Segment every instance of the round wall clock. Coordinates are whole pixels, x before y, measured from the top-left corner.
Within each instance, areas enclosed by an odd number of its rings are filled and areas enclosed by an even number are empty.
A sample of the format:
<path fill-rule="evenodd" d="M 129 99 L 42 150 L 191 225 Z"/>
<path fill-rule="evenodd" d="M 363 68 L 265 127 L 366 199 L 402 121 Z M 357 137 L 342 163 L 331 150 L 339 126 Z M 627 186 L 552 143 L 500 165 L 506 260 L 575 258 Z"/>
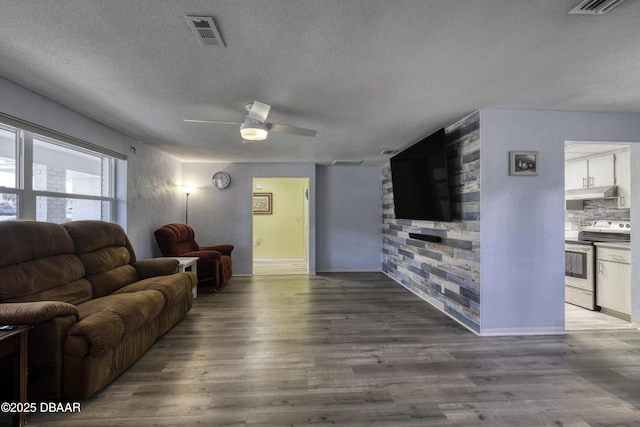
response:
<path fill-rule="evenodd" d="M 223 189 L 229 186 L 230 182 L 230 176 L 227 172 L 221 171 L 219 171 L 214 174 L 212 178 L 212 182 L 214 186 L 218 188 Z"/>

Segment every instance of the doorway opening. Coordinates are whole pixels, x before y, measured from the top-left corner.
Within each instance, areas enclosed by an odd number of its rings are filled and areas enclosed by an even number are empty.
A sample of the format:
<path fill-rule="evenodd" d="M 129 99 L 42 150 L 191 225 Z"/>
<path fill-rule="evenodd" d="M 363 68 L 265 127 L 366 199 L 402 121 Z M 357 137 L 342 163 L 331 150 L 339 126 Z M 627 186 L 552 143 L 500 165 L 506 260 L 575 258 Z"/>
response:
<path fill-rule="evenodd" d="M 252 233 L 253 275 L 309 274 L 309 178 L 287 178 L 253 177 L 252 222 Z"/>
<path fill-rule="evenodd" d="M 630 276 L 630 265 L 621 262 L 611 263 L 616 269 L 605 267 L 607 258 L 603 258 L 611 246 L 622 254 L 630 254 L 630 241 L 609 243 L 605 240 L 625 240 L 617 225 L 624 226 L 631 221 L 631 167 L 630 144 L 583 142 L 565 142 L 565 151 L 565 327 L 566 331 L 618 329 L 635 328 L 630 321 L 632 293 Z M 604 229 L 613 222 L 615 229 Z M 615 297 L 611 296 L 615 288 Z"/>

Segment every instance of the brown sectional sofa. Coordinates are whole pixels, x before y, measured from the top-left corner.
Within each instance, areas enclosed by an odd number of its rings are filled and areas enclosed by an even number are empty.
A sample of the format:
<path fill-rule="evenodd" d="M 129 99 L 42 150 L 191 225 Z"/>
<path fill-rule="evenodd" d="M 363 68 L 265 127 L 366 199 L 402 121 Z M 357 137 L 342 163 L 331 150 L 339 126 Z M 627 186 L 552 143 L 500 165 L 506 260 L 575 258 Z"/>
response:
<path fill-rule="evenodd" d="M 198 281 L 192 272 L 176 273 L 178 261 L 169 259 L 137 260 L 133 249 L 123 229 L 117 224 L 98 221 L 76 221 L 61 225 L 29 221 L 0 222 L 0 324 L 23 324 L 35 326 L 29 332 L 29 399 L 82 398 L 91 396 L 113 380 L 145 353 L 154 342 L 187 314 L 193 305 L 192 289 Z M 0 386 L 3 396 L 10 393 L 11 376 L 5 365 L 0 371 Z"/>

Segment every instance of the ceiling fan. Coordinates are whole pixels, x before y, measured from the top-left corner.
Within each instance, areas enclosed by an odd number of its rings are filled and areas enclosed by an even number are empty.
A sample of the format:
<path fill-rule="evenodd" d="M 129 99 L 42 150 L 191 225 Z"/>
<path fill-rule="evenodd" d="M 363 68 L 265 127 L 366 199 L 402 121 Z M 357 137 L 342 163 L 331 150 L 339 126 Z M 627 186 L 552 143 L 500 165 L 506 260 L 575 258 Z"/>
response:
<path fill-rule="evenodd" d="M 315 136 L 318 131 L 303 128 L 266 122 L 271 106 L 258 101 L 245 105 L 248 112 L 243 122 L 216 121 L 210 120 L 183 119 L 184 122 L 199 123 L 222 124 L 229 124 L 240 125 L 240 133 L 244 142 L 250 142 L 261 141 L 266 139 L 270 131 L 274 132 L 294 134 L 311 137 Z"/>

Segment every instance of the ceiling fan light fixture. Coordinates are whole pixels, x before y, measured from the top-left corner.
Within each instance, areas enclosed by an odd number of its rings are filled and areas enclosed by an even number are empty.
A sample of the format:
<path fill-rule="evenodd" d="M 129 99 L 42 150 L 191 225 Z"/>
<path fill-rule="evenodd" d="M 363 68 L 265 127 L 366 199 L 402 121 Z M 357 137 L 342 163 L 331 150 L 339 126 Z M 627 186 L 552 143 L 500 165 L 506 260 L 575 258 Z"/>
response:
<path fill-rule="evenodd" d="M 268 131 L 266 125 L 262 123 L 246 122 L 240 126 L 240 132 L 243 139 L 250 141 L 261 141 L 266 139 L 268 135 Z"/>

